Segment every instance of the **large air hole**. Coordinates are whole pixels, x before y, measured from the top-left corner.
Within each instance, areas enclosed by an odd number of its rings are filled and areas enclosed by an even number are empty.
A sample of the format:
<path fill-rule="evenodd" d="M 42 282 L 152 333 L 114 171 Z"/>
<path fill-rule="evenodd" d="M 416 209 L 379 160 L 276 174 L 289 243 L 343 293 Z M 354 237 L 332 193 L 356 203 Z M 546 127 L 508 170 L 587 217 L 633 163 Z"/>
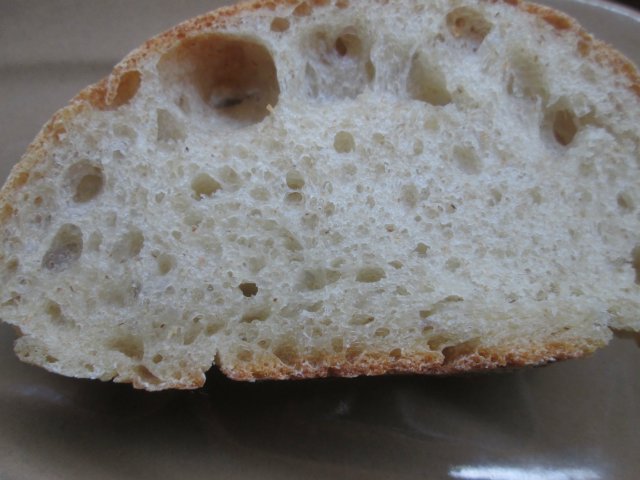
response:
<path fill-rule="evenodd" d="M 457 360 L 463 358 L 472 354 L 476 352 L 479 345 L 479 341 L 475 339 L 467 341 L 448 346 L 442 349 L 442 353 L 444 357 L 444 365 L 452 363 Z"/>
<path fill-rule="evenodd" d="M 469 146 L 465 146 L 455 145 L 452 152 L 454 162 L 462 172 L 472 175 L 474 174 L 478 174 L 482 171 L 483 165 L 481 159 L 473 148 Z"/>
<path fill-rule="evenodd" d="M 82 231 L 76 225 L 70 224 L 63 224 L 60 228 L 52 240 L 49 248 L 42 258 L 42 266 L 48 270 L 59 272 L 65 270 L 78 261 L 82 253 L 83 245 Z"/>
<path fill-rule="evenodd" d="M 157 109 L 157 140 L 160 142 L 176 142 L 184 140 L 186 136 L 184 125 L 170 112 L 164 109 Z"/>
<path fill-rule="evenodd" d="M 129 103 L 139 90 L 141 83 L 141 73 L 137 70 L 130 70 L 119 74 L 117 78 L 117 84 L 112 83 L 112 77 L 108 79 L 108 83 L 101 82 L 100 86 L 104 86 L 107 88 L 93 88 L 87 100 L 96 108 L 100 110 L 112 110 Z"/>
<path fill-rule="evenodd" d="M 275 17 L 272 21 L 270 27 L 271 31 L 280 33 L 288 30 L 290 26 L 290 23 L 288 19 L 283 17 Z"/>
<path fill-rule="evenodd" d="M 191 187 L 193 191 L 194 196 L 198 201 L 205 197 L 210 197 L 216 192 L 222 188 L 222 185 L 216 180 L 212 177 L 206 173 L 201 173 L 194 177 L 191 183 Z"/>
<path fill-rule="evenodd" d="M 508 48 L 508 62 L 506 67 L 507 83 L 506 88 L 508 94 L 521 98 L 528 98 L 532 99 L 539 98 L 546 102 L 549 96 L 549 85 L 545 68 L 542 64 L 537 54 L 526 47 L 517 44 Z"/>
<path fill-rule="evenodd" d="M 341 275 L 340 271 L 323 268 L 317 268 L 315 269 L 308 269 L 303 272 L 300 281 L 300 290 L 307 290 L 311 291 L 316 290 L 320 290 L 333 283 L 334 283 L 340 279 Z"/>
<path fill-rule="evenodd" d="M 555 140 L 561 145 L 566 146 L 572 142 L 577 132 L 577 127 L 574 113 L 567 109 L 563 109 L 555 112 L 553 116 L 553 120 L 552 129 Z"/>
<path fill-rule="evenodd" d="M 384 269 L 380 267 L 372 266 L 362 267 L 357 273 L 356 278 L 357 282 L 369 283 L 373 283 L 377 282 L 386 277 L 386 274 Z"/>
<path fill-rule="evenodd" d="M 370 57 L 370 46 L 356 26 L 348 26 L 338 31 L 332 31 L 328 28 L 317 30 L 309 36 L 305 44 L 308 60 L 305 70 L 305 83 L 307 94 L 312 97 L 324 100 L 347 98 L 354 98 L 364 91 L 367 86 L 375 79 L 375 68 Z"/>
<path fill-rule="evenodd" d="M 267 306 L 263 306 L 265 307 L 260 307 L 249 310 L 242 315 L 241 320 L 242 323 L 251 323 L 255 321 L 261 322 L 267 320 L 271 313 L 271 309 Z"/>
<path fill-rule="evenodd" d="M 110 103 L 111 107 L 118 107 L 127 104 L 136 94 L 139 89 L 141 82 L 141 75 L 139 71 L 135 70 L 131 70 L 123 73 L 120 77 L 115 96 Z"/>
<path fill-rule="evenodd" d="M 84 203 L 93 199 L 102 191 L 104 184 L 104 176 L 102 166 L 86 160 L 82 160 L 70 166 L 67 170 L 65 175 L 67 184 L 72 194 L 73 201 L 79 203 Z"/>
<path fill-rule="evenodd" d="M 162 253 L 158 255 L 157 254 L 156 259 L 159 273 L 162 275 L 168 274 L 176 265 L 176 260 L 174 256 L 170 254 L 166 253 Z"/>
<path fill-rule="evenodd" d="M 449 12 L 446 17 L 446 22 L 449 32 L 456 38 L 466 42 L 472 48 L 476 50 L 491 30 L 493 25 L 478 11 L 469 7 L 458 7 Z"/>
<path fill-rule="evenodd" d="M 277 344 L 273 350 L 273 354 L 281 361 L 286 365 L 295 365 L 298 360 L 300 356 L 295 342 L 293 339 L 286 339 L 281 341 Z"/>
<path fill-rule="evenodd" d="M 416 53 L 412 59 L 410 68 L 406 83 L 407 92 L 412 99 L 418 100 L 436 106 L 443 106 L 449 104 L 452 98 L 447 88 L 446 80 L 442 72 L 437 68 L 427 62 L 423 55 Z"/>
<path fill-rule="evenodd" d="M 257 283 L 250 282 L 244 282 L 239 285 L 239 288 L 244 296 L 247 297 L 252 297 L 258 294 L 258 288 L 256 284 Z"/>
<path fill-rule="evenodd" d="M 141 230 L 134 227 L 120 237 L 118 241 L 115 243 L 111 253 L 113 259 L 118 262 L 122 262 L 137 257 L 140 253 L 144 244 L 144 236 Z"/>
<path fill-rule="evenodd" d="M 72 328 L 76 326 L 75 321 L 67 317 L 63 312 L 61 307 L 58 303 L 48 300 L 45 305 L 44 310 L 52 324 L 58 327 Z"/>
<path fill-rule="evenodd" d="M 548 138 L 550 137 L 559 145 L 564 147 L 568 146 L 572 143 L 580 128 L 582 126 L 581 119 L 577 117 L 572 109 L 565 100 L 561 100 L 547 109 L 543 122 L 543 130 L 546 130 Z"/>
<path fill-rule="evenodd" d="M 158 377 L 153 374 L 146 366 L 142 365 L 138 365 L 133 368 L 133 370 L 137 375 L 139 380 L 147 384 L 157 385 L 162 382 Z"/>
<path fill-rule="evenodd" d="M 375 319 L 373 316 L 365 314 L 353 314 L 349 322 L 350 325 L 359 326 L 363 326 L 368 324 L 374 321 Z"/>
<path fill-rule="evenodd" d="M 107 342 L 107 348 L 121 353 L 130 358 L 137 360 L 141 360 L 144 355 L 144 344 L 141 338 L 137 336 L 128 334 L 122 334 L 124 335 L 114 337 Z"/>
<path fill-rule="evenodd" d="M 206 106 L 205 112 L 214 113 L 217 118 L 227 123 L 247 125 L 259 122 L 269 114 L 269 106 L 273 107 L 278 103 L 279 91 L 276 67 L 272 56 L 264 46 L 250 39 L 218 34 L 210 34 L 188 38 L 164 55 L 158 63 L 158 67 L 164 87 L 176 91 L 178 101 L 186 95 Z"/>

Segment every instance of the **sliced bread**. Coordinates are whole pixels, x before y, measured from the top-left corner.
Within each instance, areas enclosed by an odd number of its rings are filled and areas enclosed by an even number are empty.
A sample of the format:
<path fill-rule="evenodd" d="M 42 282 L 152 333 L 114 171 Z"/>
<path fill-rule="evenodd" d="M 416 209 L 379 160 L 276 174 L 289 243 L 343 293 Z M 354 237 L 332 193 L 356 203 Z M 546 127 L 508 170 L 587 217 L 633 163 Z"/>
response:
<path fill-rule="evenodd" d="M 0 318 L 20 329 L 15 348 L 19 358 L 65 375 L 123 382 L 149 390 L 199 387 L 212 364 L 232 378 L 246 380 L 413 373 L 438 374 L 538 364 L 585 355 L 608 343 L 614 330 L 640 331 L 640 79 L 634 67 L 620 54 L 590 36 L 571 19 L 550 9 L 518 1 L 430 0 L 308 0 L 247 2 L 194 18 L 150 40 L 126 57 L 105 80 L 82 91 L 48 122 L 12 172 L 0 195 Z"/>

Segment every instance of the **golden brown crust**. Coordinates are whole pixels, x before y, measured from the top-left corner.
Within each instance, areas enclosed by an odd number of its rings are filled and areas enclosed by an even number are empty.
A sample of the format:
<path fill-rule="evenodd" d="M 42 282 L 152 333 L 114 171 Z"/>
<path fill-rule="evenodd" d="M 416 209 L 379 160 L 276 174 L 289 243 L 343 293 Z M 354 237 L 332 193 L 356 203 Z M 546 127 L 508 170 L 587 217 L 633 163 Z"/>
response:
<path fill-rule="evenodd" d="M 588 355 L 605 344 L 586 343 L 581 345 L 567 342 L 550 342 L 546 344 L 515 348 L 511 347 L 473 348 L 453 349 L 443 355 L 437 352 L 426 352 L 397 357 L 386 353 L 364 353 L 356 358 L 334 355 L 313 361 L 305 357 L 295 359 L 287 364 L 280 362 L 242 364 L 231 367 L 224 365 L 219 366 L 223 373 L 234 380 L 250 381 L 264 379 L 303 379 L 307 378 L 371 376 L 387 374 L 418 374 L 445 375 L 539 365 Z"/>

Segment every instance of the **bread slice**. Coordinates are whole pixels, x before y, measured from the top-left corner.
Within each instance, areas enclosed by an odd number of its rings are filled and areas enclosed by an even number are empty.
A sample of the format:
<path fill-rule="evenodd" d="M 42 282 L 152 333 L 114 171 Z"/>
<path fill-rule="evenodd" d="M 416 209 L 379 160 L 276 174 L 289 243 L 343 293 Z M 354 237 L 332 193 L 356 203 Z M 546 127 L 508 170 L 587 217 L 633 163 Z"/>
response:
<path fill-rule="evenodd" d="M 248 2 L 194 18 L 149 41 L 126 57 L 105 80 L 84 90 L 48 122 L 15 168 L 0 195 L 0 317 L 21 331 L 14 348 L 21 359 L 65 375 L 129 383 L 148 390 L 200 387 L 213 364 L 233 379 L 250 380 L 412 373 L 439 374 L 538 364 L 587 354 L 609 342 L 613 330 L 640 331 L 640 79 L 634 67 L 620 54 L 592 38 L 571 19 L 553 10 L 519 1 L 419 0 L 308 0 Z"/>

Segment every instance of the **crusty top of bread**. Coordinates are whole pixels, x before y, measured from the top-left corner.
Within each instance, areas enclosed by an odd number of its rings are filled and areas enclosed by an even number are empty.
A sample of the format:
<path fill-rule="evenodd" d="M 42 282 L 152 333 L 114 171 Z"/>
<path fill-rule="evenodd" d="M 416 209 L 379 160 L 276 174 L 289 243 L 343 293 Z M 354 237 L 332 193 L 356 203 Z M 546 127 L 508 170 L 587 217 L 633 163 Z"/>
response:
<path fill-rule="evenodd" d="M 370 13 L 371 2 L 314 0 L 245 2 L 194 18 L 150 40 L 123 59 L 108 77 L 81 92 L 46 124 L 12 172 L 0 195 L 3 319 L 22 330 L 16 349 L 21 358 L 62 374 L 129 382 L 148 390 L 198 387 L 212 362 L 235 379 L 284 378 L 400 372 L 443 373 L 535 364 L 583 355 L 608 342 L 612 329 L 638 331 L 640 250 L 633 235 L 638 226 L 636 199 L 640 75 L 623 55 L 587 34 L 573 19 L 552 9 L 518 1 L 378 1 L 379 13 Z M 557 169 L 578 185 L 549 198 L 563 183 L 539 187 L 535 175 L 551 175 L 554 156 L 575 166 L 574 170 Z M 549 67 L 549 48 L 572 62 L 566 77 Z M 525 33 L 521 42 L 499 46 L 516 23 Z M 451 61 L 468 60 L 455 68 L 474 73 L 453 78 L 455 69 L 439 53 L 451 48 Z M 511 144 L 495 133 L 512 127 L 509 122 L 522 123 Z M 603 277 L 591 292 L 579 276 Z M 597 84 L 582 96 L 570 82 Z M 157 182 L 161 179 L 187 190 L 185 197 Z M 488 223 L 484 212 L 497 205 L 504 210 Z M 576 256 L 594 254 L 592 266 L 579 265 Z M 598 155 L 610 155 L 605 166 L 592 158 L 599 143 Z M 579 218 L 566 233 L 554 227 Z M 612 191 L 613 206 L 604 205 L 607 194 L 588 190 Z M 517 202 L 526 194 L 535 212 Z M 208 279 L 207 268 L 229 278 Z M 598 238 L 604 246 L 589 246 L 586 238 Z M 284 194 L 279 211 L 271 199 Z M 332 166 L 324 171 L 316 156 Z M 269 250 L 266 259 L 251 252 Z M 544 232 L 545 219 L 555 226 Z M 544 84 L 551 76 L 559 85 Z"/>

